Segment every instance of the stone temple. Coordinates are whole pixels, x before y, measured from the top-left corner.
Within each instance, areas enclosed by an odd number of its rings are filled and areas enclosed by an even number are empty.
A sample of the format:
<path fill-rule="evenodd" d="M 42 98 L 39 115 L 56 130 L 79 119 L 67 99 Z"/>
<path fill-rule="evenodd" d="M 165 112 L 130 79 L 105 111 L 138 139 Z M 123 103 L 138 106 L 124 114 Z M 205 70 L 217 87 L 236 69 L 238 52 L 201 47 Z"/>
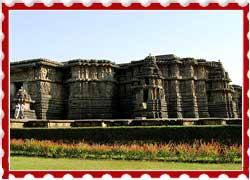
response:
<path fill-rule="evenodd" d="M 26 119 L 57 119 L 64 120 L 99 119 L 130 119 L 141 117 L 150 119 L 157 118 L 174 118 L 178 119 L 191 118 L 241 118 L 242 104 L 242 90 L 241 86 L 231 85 L 231 81 L 221 62 L 209 61 L 203 59 L 183 58 L 170 54 L 169 55 L 147 56 L 145 59 L 123 64 L 116 64 L 107 60 L 93 60 L 77 59 L 64 62 L 56 62 L 45 59 L 36 59 L 14 62 L 10 62 L 10 86 L 11 118 L 13 118 L 14 111 L 13 104 L 18 101 L 22 88 L 24 92 L 23 96 L 28 97 L 25 113 Z"/>

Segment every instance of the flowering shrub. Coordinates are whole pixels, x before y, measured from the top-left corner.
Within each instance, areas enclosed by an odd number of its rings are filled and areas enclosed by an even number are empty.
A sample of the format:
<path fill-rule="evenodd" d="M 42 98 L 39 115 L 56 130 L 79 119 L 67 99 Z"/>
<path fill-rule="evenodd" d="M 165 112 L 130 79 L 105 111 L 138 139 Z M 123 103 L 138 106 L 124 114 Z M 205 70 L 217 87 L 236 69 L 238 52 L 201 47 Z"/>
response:
<path fill-rule="evenodd" d="M 12 155 L 37 156 L 58 158 L 61 157 L 75 158 L 90 159 L 114 159 L 137 160 L 156 160 L 171 161 L 194 162 L 241 162 L 242 150 L 242 146 L 237 144 L 231 145 L 227 145 L 221 144 L 217 142 L 211 142 L 207 143 L 202 141 L 196 141 L 192 144 L 182 143 L 176 144 L 172 143 L 162 144 L 126 144 L 128 145 L 122 144 L 123 145 L 117 144 L 108 145 L 102 144 L 89 144 L 85 143 L 69 144 L 56 142 L 45 140 L 44 141 L 34 140 L 11 139 L 10 147 Z"/>

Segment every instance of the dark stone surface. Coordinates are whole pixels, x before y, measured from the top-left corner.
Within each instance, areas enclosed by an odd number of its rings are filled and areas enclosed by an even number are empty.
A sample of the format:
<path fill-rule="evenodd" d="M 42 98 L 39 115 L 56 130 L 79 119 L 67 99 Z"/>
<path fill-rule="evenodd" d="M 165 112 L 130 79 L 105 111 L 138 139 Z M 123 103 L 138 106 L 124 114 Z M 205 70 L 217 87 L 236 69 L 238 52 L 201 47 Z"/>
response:
<path fill-rule="evenodd" d="M 202 59 L 186 58 L 180 58 L 174 55 L 162 55 L 160 56 L 149 56 L 142 60 L 124 64 L 116 64 L 106 60 L 87 60 L 79 59 L 73 60 L 63 63 L 59 63 L 45 59 L 41 59 L 29 60 L 11 63 L 10 68 L 10 97 L 11 102 L 17 93 L 17 89 L 21 84 L 35 102 L 31 109 L 35 111 L 35 115 L 37 119 L 92 119 L 101 118 L 116 119 L 141 117 L 154 118 L 207 118 L 211 117 L 226 118 L 236 118 L 241 117 L 242 103 L 242 86 L 230 85 L 231 80 L 220 62 L 210 62 Z"/>

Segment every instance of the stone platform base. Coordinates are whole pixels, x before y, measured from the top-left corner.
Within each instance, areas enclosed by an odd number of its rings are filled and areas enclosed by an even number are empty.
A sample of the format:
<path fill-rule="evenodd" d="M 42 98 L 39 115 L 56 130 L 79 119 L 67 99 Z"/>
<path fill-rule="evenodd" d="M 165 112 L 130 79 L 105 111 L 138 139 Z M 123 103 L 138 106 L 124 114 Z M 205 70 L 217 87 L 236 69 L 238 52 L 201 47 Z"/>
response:
<path fill-rule="evenodd" d="M 241 125 L 242 123 L 242 119 L 214 118 L 210 118 L 188 119 L 187 118 L 181 119 L 173 119 L 167 118 L 169 119 L 145 119 L 141 120 L 135 119 L 95 119 L 73 120 L 45 120 L 29 119 L 21 120 L 11 119 L 10 122 L 10 127 L 13 128 L 37 127 L 54 128 L 60 128 L 81 127 L 98 127 L 121 126 L 150 126 L 183 125 L 229 125 L 236 124 Z"/>

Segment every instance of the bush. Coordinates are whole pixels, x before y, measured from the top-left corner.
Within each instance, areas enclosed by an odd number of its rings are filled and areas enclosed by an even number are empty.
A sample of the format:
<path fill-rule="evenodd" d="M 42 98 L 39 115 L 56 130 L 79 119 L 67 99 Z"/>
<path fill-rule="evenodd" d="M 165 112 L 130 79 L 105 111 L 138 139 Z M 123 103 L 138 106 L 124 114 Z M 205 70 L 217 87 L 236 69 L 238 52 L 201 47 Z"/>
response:
<path fill-rule="evenodd" d="M 37 156 L 58 158 L 60 157 L 90 159 L 90 158 L 101 159 L 114 159 L 137 160 L 158 160 L 169 161 L 192 162 L 212 162 L 216 163 L 219 162 L 223 163 L 228 162 L 241 162 L 242 146 L 240 145 L 224 145 L 217 142 L 213 142 L 207 143 L 200 141 L 196 141 L 192 144 L 183 143 L 177 144 L 172 143 L 164 144 L 149 144 L 137 145 L 139 144 L 123 145 L 114 144 L 112 145 L 96 144 L 92 145 L 84 143 L 74 144 L 69 144 L 57 143 L 49 141 L 27 140 L 20 140 L 12 139 L 10 145 L 11 155 Z"/>
<path fill-rule="evenodd" d="M 201 139 L 205 142 L 210 142 L 211 140 L 215 140 L 221 143 L 226 144 L 241 144 L 242 140 L 242 126 L 159 126 L 157 127 L 115 127 L 103 128 L 99 127 L 77 128 L 54 129 L 50 128 L 32 128 L 10 129 L 10 137 L 18 139 L 28 139 L 47 140 L 67 142 L 81 142 L 107 144 L 119 143 L 122 144 L 127 144 L 135 142 L 138 143 L 165 143 L 172 142 L 177 143 L 179 142 L 192 143 L 196 140 L 200 140 Z"/>

